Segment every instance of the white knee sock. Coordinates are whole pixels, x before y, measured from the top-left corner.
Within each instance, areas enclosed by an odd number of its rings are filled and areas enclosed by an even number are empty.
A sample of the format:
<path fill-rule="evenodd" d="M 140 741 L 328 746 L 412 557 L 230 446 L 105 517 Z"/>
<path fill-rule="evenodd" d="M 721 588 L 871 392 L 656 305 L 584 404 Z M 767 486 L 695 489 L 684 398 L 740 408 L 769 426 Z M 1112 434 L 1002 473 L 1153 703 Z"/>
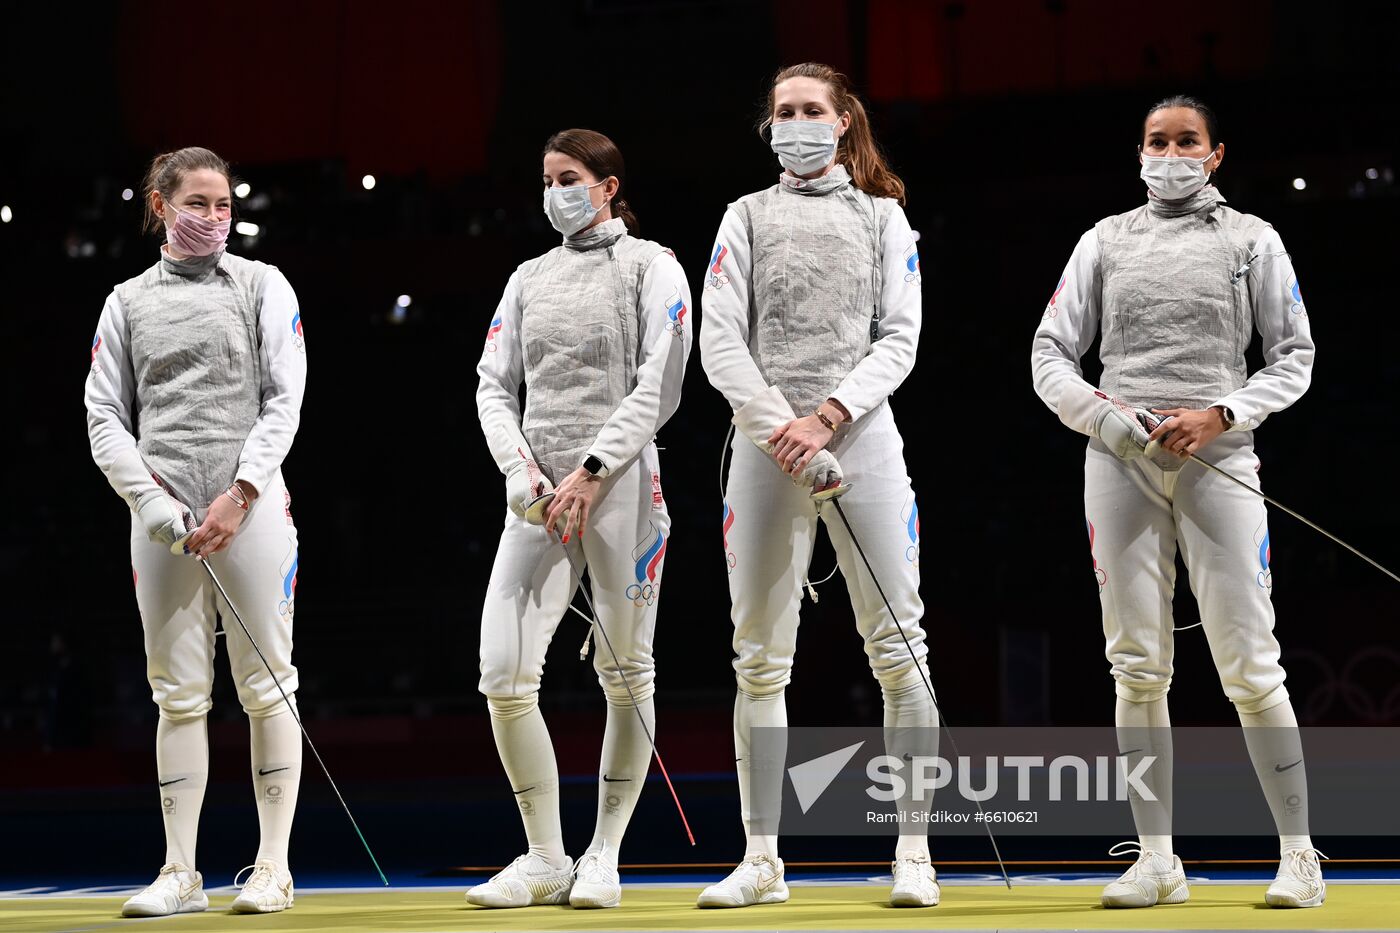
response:
<path fill-rule="evenodd" d="M 159 789 L 166 841 L 166 862 L 178 862 L 192 869 L 196 868 L 196 851 L 198 824 L 208 777 L 208 749 L 206 716 L 175 721 L 162 717 L 158 719 L 157 738 L 157 760 Z"/>
<path fill-rule="evenodd" d="M 1312 847 L 1308 826 L 1307 786 L 1301 739 L 1295 714 L 1290 701 L 1286 699 L 1281 703 L 1257 713 L 1238 712 L 1249 753 L 1280 835 L 1281 852 Z"/>
<path fill-rule="evenodd" d="M 607 715 L 600 766 L 598 811 L 594 837 L 587 852 L 599 854 L 616 866 L 622 839 L 638 798 L 644 786 L 651 760 L 651 744 L 630 698 L 624 695 L 620 698 L 607 696 Z M 638 705 L 646 721 L 646 727 L 655 735 L 655 715 L 653 698 L 647 695 Z"/>
<path fill-rule="evenodd" d="M 302 735 L 290 710 L 284 704 L 274 715 L 249 718 L 252 773 L 260 827 L 260 841 L 257 858 L 271 860 L 289 870 L 288 851 L 290 834 L 297 800 L 302 768 Z"/>
<path fill-rule="evenodd" d="M 1119 697 L 1116 702 L 1115 719 L 1120 752 L 1130 752 L 1122 757 L 1128 771 L 1133 771 L 1144 757 L 1150 755 L 1157 758 L 1142 780 L 1158 799 L 1157 804 L 1141 799 L 1134 793 L 1130 794 L 1130 802 L 1139 831 L 1139 841 L 1142 848 L 1160 853 L 1170 859 L 1173 854 L 1171 828 L 1173 749 L 1166 696 L 1145 702 L 1132 702 Z"/>
<path fill-rule="evenodd" d="M 520 811 L 530 851 L 558 870 L 567 868 L 570 862 L 564 848 L 559 809 L 558 770 L 550 736 L 538 706 L 538 693 L 518 697 L 487 697 L 493 733 L 500 758 L 510 782 L 515 801 Z"/>
<path fill-rule="evenodd" d="M 758 695 L 746 693 L 741 685 L 737 693 L 734 714 L 736 764 L 741 802 L 741 812 L 746 838 L 745 858 L 763 853 L 774 859 L 778 857 L 777 833 L 753 833 L 751 827 L 755 797 L 752 783 L 754 772 L 750 743 L 750 729 L 757 727 L 786 727 L 787 721 L 784 691 L 780 688 L 777 692 Z M 783 761 L 759 761 L 757 771 L 766 785 L 758 789 L 758 798 L 764 828 L 775 829 L 778 815 L 775 808 L 780 804 Z M 767 749 L 773 752 L 785 751 L 785 742 L 781 749 Z M 765 747 L 774 744 L 765 741 Z"/>
<path fill-rule="evenodd" d="M 928 676 L 926 668 L 921 664 L 898 673 L 879 677 L 884 705 L 884 729 L 887 754 L 905 760 L 936 757 L 938 750 L 938 714 L 924 677 Z M 898 811 L 905 821 L 901 824 L 894 858 L 929 857 L 928 822 L 919 820 L 917 816 L 927 814 L 932 808 L 932 797 L 926 793 L 924 800 L 913 800 L 913 782 L 906 771 L 906 785 L 908 792 L 897 801 Z"/>

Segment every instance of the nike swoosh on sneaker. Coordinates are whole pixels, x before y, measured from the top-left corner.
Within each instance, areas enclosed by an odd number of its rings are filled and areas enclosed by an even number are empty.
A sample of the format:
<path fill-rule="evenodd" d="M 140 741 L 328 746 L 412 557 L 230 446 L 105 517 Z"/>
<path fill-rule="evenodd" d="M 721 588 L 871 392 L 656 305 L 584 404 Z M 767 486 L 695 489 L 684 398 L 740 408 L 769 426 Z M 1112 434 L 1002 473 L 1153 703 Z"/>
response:
<path fill-rule="evenodd" d="M 1303 759 L 1299 759 L 1291 764 L 1284 766 L 1275 765 L 1275 771 L 1278 773 L 1282 773 L 1293 768 L 1302 763 Z"/>
<path fill-rule="evenodd" d="M 258 775 L 263 776 L 282 771 L 289 770 L 290 766 L 286 766 L 278 768 L 265 770 L 259 768 Z"/>
<path fill-rule="evenodd" d="M 182 777 L 168 781 L 159 782 L 159 786 L 164 787 L 187 779 Z"/>
<path fill-rule="evenodd" d="M 621 778 L 611 778 L 604 774 L 603 778 L 604 782 L 629 782 L 633 779 Z"/>
<path fill-rule="evenodd" d="M 518 795 L 523 794 L 531 790 L 535 789 L 536 785 L 531 785 L 533 786 L 517 791 L 512 790 L 514 795 Z"/>
<path fill-rule="evenodd" d="M 1128 755 L 1143 751 L 1143 748 L 1136 748 L 1128 750 L 1122 751 L 1118 753 L 1120 757 L 1125 757 Z"/>

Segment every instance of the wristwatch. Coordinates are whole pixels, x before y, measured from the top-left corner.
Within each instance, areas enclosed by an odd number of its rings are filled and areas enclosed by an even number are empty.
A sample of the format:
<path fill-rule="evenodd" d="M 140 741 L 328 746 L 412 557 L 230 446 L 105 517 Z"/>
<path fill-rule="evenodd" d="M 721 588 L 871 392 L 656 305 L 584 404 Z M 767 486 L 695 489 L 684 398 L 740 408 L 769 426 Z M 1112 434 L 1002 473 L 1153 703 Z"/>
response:
<path fill-rule="evenodd" d="M 604 469 L 604 464 L 597 457 L 590 454 L 586 456 L 582 464 L 582 468 L 591 475 L 597 476 L 601 474 Z"/>

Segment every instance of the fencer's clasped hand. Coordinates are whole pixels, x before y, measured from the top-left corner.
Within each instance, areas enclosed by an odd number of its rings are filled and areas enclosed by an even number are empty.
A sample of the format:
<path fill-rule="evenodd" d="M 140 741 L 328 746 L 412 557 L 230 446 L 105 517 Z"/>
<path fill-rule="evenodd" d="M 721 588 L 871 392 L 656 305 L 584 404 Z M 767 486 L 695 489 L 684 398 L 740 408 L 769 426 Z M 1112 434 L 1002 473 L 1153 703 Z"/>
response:
<path fill-rule="evenodd" d="M 553 484 L 541 471 L 536 461 L 522 455 L 521 460 L 512 467 L 506 478 L 506 490 L 508 506 L 517 517 L 525 518 L 526 506 L 536 498 L 554 489 Z"/>
<path fill-rule="evenodd" d="M 145 529 L 149 539 L 153 542 L 170 547 L 186 535 L 188 526 L 194 521 L 188 507 L 168 495 L 163 491 L 146 494 L 136 505 L 136 512 Z"/>
<path fill-rule="evenodd" d="M 1182 408 L 1166 409 L 1152 409 L 1153 413 L 1162 419 L 1149 436 L 1149 441 L 1159 441 L 1161 448 L 1183 459 L 1198 453 L 1204 447 L 1227 430 L 1229 426 L 1222 408 L 1216 406 L 1203 410 L 1195 410 Z"/>
<path fill-rule="evenodd" d="M 575 531 L 580 537 L 584 533 L 591 509 L 601 483 L 601 478 L 580 467 L 567 476 L 555 490 L 555 497 L 550 502 L 546 513 L 545 528 L 548 534 L 554 534 L 560 518 L 565 519 L 562 541 L 567 544 Z"/>
<path fill-rule="evenodd" d="M 796 476 L 805 468 L 817 452 L 824 449 L 834 436 L 834 431 L 828 428 L 815 414 L 793 420 L 776 429 L 768 439 L 771 454 L 781 469 L 790 476 Z"/>
<path fill-rule="evenodd" d="M 1150 439 L 1140 411 L 1128 407 L 1125 403 L 1098 392 L 1102 399 L 1091 430 L 1112 454 L 1127 463 L 1143 455 Z"/>
<path fill-rule="evenodd" d="M 234 536 L 246 516 L 247 512 L 228 492 L 219 494 L 210 505 L 204 521 L 193 533 L 186 544 L 187 551 L 201 560 L 227 548 L 232 542 Z M 256 495 L 249 486 L 240 482 L 240 486 L 250 502 Z"/>

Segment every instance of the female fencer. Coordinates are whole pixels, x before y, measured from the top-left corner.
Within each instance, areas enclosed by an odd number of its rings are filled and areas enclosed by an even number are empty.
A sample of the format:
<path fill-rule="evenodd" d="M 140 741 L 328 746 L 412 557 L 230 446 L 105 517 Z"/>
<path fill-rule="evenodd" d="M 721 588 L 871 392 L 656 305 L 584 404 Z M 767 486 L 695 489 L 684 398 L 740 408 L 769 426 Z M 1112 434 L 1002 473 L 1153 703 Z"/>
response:
<path fill-rule="evenodd" d="M 488 447 L 505 478 L 507 510 L 483 609 L 479 690 L 486 696 L 495 740 L 530 848 L 496 876 L 466 893 L 469 902 L 489 908 L 568 903 L 579 908 L 617 907 L 621 898 L 617 861 L 622 838 L 648 772 L 655 725 L 653 639 L 670 519 L 662 492 L 655 434 L 678 407 L 693 322 L 688 284 L 675 256 L 661 245 L 635 237 L 636 219 L 620 195 L 625 180 L 622 156 L 610 138 L 588 129 L 569 129 L 550 137 L 543 151 L 543 211 L 564 242 L 514 271 L 490 324 L 479 366 L 478 411 Z M 593 659 L 607 708 L 599 775 L 597 818 L 592 842 L 576 863 L 567 858 L 561 830 L 557 765 L 538 699 L 547 647 L 588 566 L 600 631 Z M 532 506 L 550 491 L 555 495 L 541 516 Z M 517 398 L 522 381 L 526 390 L 523 414 Z"/>
<path fill-rule="evenodd" d="M 288 844 L 301 773 L 301 736 L 290 704 L 299 680 L 290 656 L 299 542 L 281 469 L 297 430 L 307 368 L 301 318 L 292 288 L 277 268 L 226 252 L 232 201 L 229 165 L 208 149 L 190 147 L 158 156 L 150 165 L 144 189 L 148 228 L 165 234 L 159 260 L 143 273 L 117 286 L 105 301 L 92 346 L 85 398 L 92 456 L 132 512 L 131 557 L 137 603 L 143 624 L 148 678 L 159 713 L 156 748 L 158 788 L 166 839 L 165 863 L 155 882 L 123 904 L 124 916 L 157 916 L 205 909 L 208 905 L 194 851 L 208 772 L 207 714 L 211 707 L 216 618 L 222 615 L 229 658 L 241 705 L 249 718 L 260 843 L 252 872 L 231 906 L 235 912 L 270 912 L 292 907 L 294 891 L 288 864 Z M 197 561 L 214 567 L 271 669 L 265 666 Z"/>
<path fill-rule="evenodd" d="M 1154 105 L 1145 118 L 1139 156 L 1147 201 L 1132 211 L 1103 219 L 1081 237 L 1036 331 L 1032 353 L 1033 385 L 1065 425 L 1090 437 L 1085 457 L 1085 509 L 1111 670 L 1116 684 L 1116 722 L 1132 768 L 1145 754 L 1158 757 L 1148 778 L 1157 803 L 1131 798 L 1139 835 L 1135 865 L 1102 891 L 1106 907 L 1138 907 L 1185 902 L 1190 892 L 1171 838 L 1171 745 L 1167 698 L 1173 672 L 1173 599 L 1177 548 L 1182 553 L 1223 689 L 1240 717 L 1250 754 L 1281 837 L 1281 863 L 1265 902 L 1276 907 L 1318 906 L 1325 898 L 1325 883 L 1307 831 L 1307 793 L 1302 751 L 1274 632 L 1266 507 L 1257 496 L 1186 458 L 1199 454 L 1257 490 L 1259 461 L 1253 450 L 1253 432 L 1267 416 L 1293 404 L 1308 387 L 1315 349 L 1293 267 L 1278 234 L 1262 219 L 1231 209 L 1212 182 L 1225 154 L 1213 113 L 1197 99 L 1177 96 Z M 1085 382 L 1079 360 L 1098 336 L 1103 372 L 1098 387 Z M 1256 329 L 1262 340 L 1265 366 L 1249 375 L 1244 354 Z"/>
<path fill-rule="evenodd" d="M 746 841 L 745 858 L 728 877 L 699 894 L 701 907 L 740 907 L 789 899 L 777 847 L 775 801 L 756 802 L 750 729 L 787 725 L 784 691 L 791 677 L 799 618 L 800 588 L 811 557 L 819 517 L 824 519 L 848 588 L 869 663 L 883 693 L 885 725 L 936 742 L 937 713 L 928 679 L 919 585 L 917 508 L 889 398 L 914 366 L 921 322 L 920 271 L 916 240 L 903 211 L 904 187 L 878 151 L 865 110 L 844 76 L 826 65 L 807 63 L 782 69 L 773 79 L 759 129 L 784 168 L 775 185 L 734 202 L 724 215 L 707 270 L 701 340 L 704 370 L 734 410 L 735 438 L 725 495 L 724 524 L 731 599 L 737 687 L 734 721 L 738 779 Z M 901 827 L 893 864 L 892 905 L 934 906 L 940 897 L 924 824 Z M 845 525 L 820 492 L 850 485 L 841 505 L 893 608 L 892 618 Z"/>

